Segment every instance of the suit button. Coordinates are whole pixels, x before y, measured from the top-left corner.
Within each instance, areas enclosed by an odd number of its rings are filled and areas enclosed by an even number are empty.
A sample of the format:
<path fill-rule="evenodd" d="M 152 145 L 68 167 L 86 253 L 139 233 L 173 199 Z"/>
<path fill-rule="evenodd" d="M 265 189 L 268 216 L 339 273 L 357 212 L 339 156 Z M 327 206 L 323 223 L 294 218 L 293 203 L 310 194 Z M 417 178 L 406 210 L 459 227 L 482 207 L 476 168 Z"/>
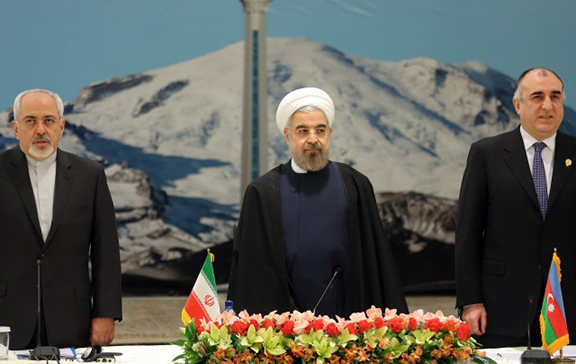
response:
<path fill-rule="evenodd" d="M 542 270 L 542 266 L 539 264 L 538 263 L 537 268 L 538 270 Z"/>

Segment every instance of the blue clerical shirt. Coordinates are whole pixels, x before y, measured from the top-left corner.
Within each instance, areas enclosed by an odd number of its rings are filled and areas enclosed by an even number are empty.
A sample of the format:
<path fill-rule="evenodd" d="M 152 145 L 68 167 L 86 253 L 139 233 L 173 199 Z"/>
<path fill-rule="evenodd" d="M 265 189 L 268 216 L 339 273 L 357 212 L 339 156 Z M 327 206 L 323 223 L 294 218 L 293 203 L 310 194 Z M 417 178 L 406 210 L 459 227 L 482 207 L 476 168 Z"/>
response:
<path fill-rule="evenodd" d="M 320 298 L 337 268 L 341 270 L 318 307 L 315 314 L 343 316 L 345 291 L 344 279 L 348 257 L 347 248 L 347 221 L 346 214 L 347 208 L 345 187 L 339 170 L 336 164 L 330 162 L 325 168 L 317 172 L 297 173 L 293 170 L 290 163 L 283 165 L 280 172 L 280 185 L 281 207 L 285 246 L 287 268 L 295 300 L 301 310 L 312 310 Z"/>

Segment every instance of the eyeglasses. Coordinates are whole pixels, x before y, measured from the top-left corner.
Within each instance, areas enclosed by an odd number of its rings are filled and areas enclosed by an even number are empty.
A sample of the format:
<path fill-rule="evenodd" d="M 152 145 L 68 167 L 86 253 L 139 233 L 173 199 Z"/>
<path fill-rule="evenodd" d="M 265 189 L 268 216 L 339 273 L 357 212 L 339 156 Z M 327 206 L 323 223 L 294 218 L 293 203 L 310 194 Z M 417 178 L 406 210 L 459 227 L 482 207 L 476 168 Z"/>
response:
<path fill-rule="evenodd" d="M 287 129 L 291 132 L 296 135 L 296 137 L 301 139 L 305 139 L 309 138 L 313 133 L 318 139 L 324 138 L 331 132 L 331 128 L 327 127 L 310 128 L 300 127 L 293 130 Z"/>
<path fill-rule="evenodd" d="M 103 352 L 101 346 L 88 347 L 81 356 L 80 359 L 85 362 L 107 362 L 112 363 L 116 362 L 115 357 L 123 354 L 119 352 Z"/>

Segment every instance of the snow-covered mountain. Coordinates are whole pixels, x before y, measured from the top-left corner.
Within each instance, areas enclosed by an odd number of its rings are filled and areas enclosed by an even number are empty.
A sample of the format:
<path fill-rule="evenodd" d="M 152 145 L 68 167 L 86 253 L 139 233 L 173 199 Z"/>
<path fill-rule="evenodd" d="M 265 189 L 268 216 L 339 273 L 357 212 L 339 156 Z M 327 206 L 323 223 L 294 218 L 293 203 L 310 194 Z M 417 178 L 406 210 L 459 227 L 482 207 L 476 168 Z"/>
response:
<path fill-rule="evenodd" d="M 68 127 L 62 142 L 63 149 L 106 161 L 118 214 L 127 216 L 120 234 L 125 237 L 123 248 L 162 260 L 179 259 L 181 249 L 193 251 L 231 239 L 241 194 L 239 190 L 244 46 L 241 42 L 202 57 L 161 69 L 97 82 L 82 89 L 75 100 L 66 106 Z M 456 199 L 469 147 L 475 140 L 515 128 L 519 122 L 511 101 L 515 85 L 513 79 L 476 61 L 451 65 L 428 59 L 414 59 L 398 62 L 386 62 L 355 58 L 330 47 L 303 39 L 271 38 L 268 42 L 268 88 L 269 155 L 270 167 L 288 160 L 288 150 L 275 124 L 274 116 L 278 103 L 285 94 L 299 87 L 314 86 L 324 89 L 333 97 L 336 107 L 336 119 L 331 141 L 331 159 L 352 164 L 371 179 L 376 192 L 394 192 L 413 191 L 442 198 Z M 15 145 L 8 122 L 9 109 L 0 114 L 0 149 Z M 576 135 L 576 112 L 566 107 L 563 130 Z M 139 257 L 131 253 L 124 261 L 126 267 L 131 266 Z M 415 229 L 427 226 L 427 221 L 411 221 Z M 439 239 L 445 232 L 437 232 L 430 239 Z M 154 250 L 163 245 L 160 255 Z"/>
<path fill-rule="evenodd" d="M 519 124 L 511 100 L 515 84 L 512 79 L 476 62 L 450 65 L 427 59 L 416 59 L 399 62 L 382 62 L 355 58 L 323 45 L 302 39 L 269 39 L 269 99 L 270 167 L 288 160 L 287 149 L 274 124 L 274 112 L 281 98 L 294 88 L 313 85 L 325 89 L 334 99 L 337 110 L 331 145 L 332 159 L 350 163 L 370 177 L 377 191 L 399 191 L 412 190 L 447 197 L 456 198 L 467 151 L 472 142 L 482 137 L 513 129 Z M 206 56 L 162 69 L 92 84 L 81 91 L 68 118 L 73 123 L 96 132 L 97 136 L 86 141 L 86 148 L 114 162 L 129 161 L 130 165 L 143 170 L 170 195 L 190 199 L 206 199 L 220 205 L 208 209 L 229 213 L 239 201 L 241 195 L 238 182 L 241 138 L 243 43 L 238 43 Z M 570 132 L 576 130 L 576 119 L 573 110 L 567 110 L 564 124 Z"/>

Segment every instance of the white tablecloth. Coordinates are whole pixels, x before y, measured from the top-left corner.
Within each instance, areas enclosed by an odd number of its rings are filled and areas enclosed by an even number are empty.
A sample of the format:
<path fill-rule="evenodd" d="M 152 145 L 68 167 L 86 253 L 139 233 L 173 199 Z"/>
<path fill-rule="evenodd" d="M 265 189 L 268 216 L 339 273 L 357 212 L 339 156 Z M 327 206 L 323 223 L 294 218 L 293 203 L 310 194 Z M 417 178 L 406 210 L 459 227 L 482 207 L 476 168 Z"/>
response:
<path fill-rule="evenodd" d="M 117 357 L 116 363 L 152 364 L 167 364 L 172 362 L 172 359 L 181 353 L 180 348 L 173 345 L 148 345 L 144 346 L 113 346 L 104 348 L 104 352 L 122 352 L 124 355 Z M 522 352 L 527 348 L 522 347 L 518 348 L 485 349 L 487 355 L 499 363 L 505 364 L 518 363 Z M 568 346 L 564 348 L 564 356 L 576 359 L 576 346 Z M 16 363 L 20 364 L 29 363 L 33 363 L 38 364 L 38 361 L 19 360 L 17 361 L 3 361 L 0 363 Z M 51 364 L 56 362 L 50 361 Z M 62 364 L 66 363 L 64 360 Z"/>

